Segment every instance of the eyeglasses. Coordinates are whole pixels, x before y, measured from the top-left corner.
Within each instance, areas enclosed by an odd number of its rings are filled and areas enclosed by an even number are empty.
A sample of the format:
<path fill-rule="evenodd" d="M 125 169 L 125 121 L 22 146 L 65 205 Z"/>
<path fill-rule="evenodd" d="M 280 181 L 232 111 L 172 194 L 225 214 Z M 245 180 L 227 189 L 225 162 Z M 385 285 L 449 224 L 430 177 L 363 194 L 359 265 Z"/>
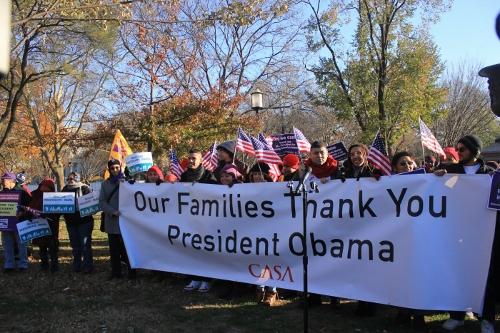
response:
<path fill-rule="evenodd" d="M 120 170 L 121 169 L 120 166 L 113 166 L 108 169 L 112 170 Z"/>
<path fill-rule="evenodd" d="M 398 164 L 401 166 L 405 166 L 407 165 L 409 166 L 413 165 L 413 162 L 407 161 L 402 161 Z"/>

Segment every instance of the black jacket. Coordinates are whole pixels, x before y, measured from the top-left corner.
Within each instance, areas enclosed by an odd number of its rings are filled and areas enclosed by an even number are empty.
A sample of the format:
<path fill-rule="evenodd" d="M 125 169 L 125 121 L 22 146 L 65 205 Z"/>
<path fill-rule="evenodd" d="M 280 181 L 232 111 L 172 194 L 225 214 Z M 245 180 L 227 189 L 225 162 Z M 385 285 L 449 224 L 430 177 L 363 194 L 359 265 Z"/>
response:
<path fill-rule="evenodd" d="M 360 178 L 364 178 L 378 176 L 382 174 L 380 171 L 369 164 L 366 164 L 360 168 L 355 168 L 353 164 L 348 160 L 346 160 L 335 175 L 332 176 L 332 178 L 341 179 Z"/>
<path fill-rule="evenodd" d="M 87 223 L 93 221 L 93 217 L 89 216 L 81 217 L 78 209 L 72 214 L 63 214 L 66 223 L 71 224 Z M 85 184 L 81 184 L 81 186 L 75 187 L 70 187 L 67 185 L 63 188 L 61 192 L 75 192 L 75 200 L 82 196 L 90 193 L 91 189 Z"/>
<path fill-rule="evenodd" d="M 200 165 L 197 169 L 192 169 L 188 168 L 185 172 L 182 173 L 181 177 L 180 182 L 195 182 L 209 184 L 215 184 L 217 183 L 217 179 L 215 177 L 210 171 L 205 169 L 204 167 Z"/>
<path fill-rule="evenodd" d="M 465 174 L 465 170 L 463 165 L 461 164 L 441 164 L 437 166 L 435 170 L 445 169 L 448 173 L 461 174 Z M 488 174 L 491 172 L 495 171 L 494 169 L 486 165 L 482 159 L 478 159 L 477 161 L 480 165 L 480 167 L 476 173 L 477 174 Z"/>

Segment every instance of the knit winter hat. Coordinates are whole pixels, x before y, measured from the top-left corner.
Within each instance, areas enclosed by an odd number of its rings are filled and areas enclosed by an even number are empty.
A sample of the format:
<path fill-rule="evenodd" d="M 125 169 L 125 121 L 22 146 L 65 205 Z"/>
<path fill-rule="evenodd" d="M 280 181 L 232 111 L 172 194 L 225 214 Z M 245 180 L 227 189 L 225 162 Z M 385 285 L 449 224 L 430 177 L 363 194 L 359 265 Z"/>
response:
<path fill-rule="evenodd" d="M 469 149 L 473 155 L 477 158 L 479 155 L 482 149 L 482 143 L 478 136 L 472 135 L 467 135 L 458 140 L 458 143 L 461 143 Z"/>
<path fill-rule="evenodd" d="M 153 166 L 149 168 L 147 172 L 149 173 L 150 171 L 154 171 L 159 177 L 159 178 L 162 182 L 164 181 L 164 177 L 163 173 L 160 168 L 156 165 L 153 165 Z"/>
<path fill-rule="evenodd" d="M 447 147 L 443 148 L 443 150 L 444 152 L 450 155 L 457 161 L 459 160 L 458 154 L 455 148 L 453 147 Z"/>
<path fill-rule="evenodd" d="M 169 182 L 171 182 L 172 183 L 177 181 L 178 180 L 176 176 L 173 174 L 168 174 L 166 177 L 166 181 Z"/>
<path fill-rule="evenodd" d="M 16 180 L 16 176 L 15 173 L 11 172 L 6 172 L 2 175 L 1 179 L 3 180 L 4 179 Z"/>
<path fill-rule="evenodd" d="M 291 168 L 298 169 L 300 168 L 300 160 L 298 156 L 294 154 L 289 154 L 283 157 L 283 165 Z"/>
<path fill-rule="evenodd" d="M 217 146 L 217 150 L 222 150 L 228 153 L 231 157 L 234 155 L 235 145 L 235 141 L 225 141 Z"/>
<path fill-rule="evenodd" d="M 26 176 L 24 171 L 21 172 L 16 175 L 16 181 L 20 184 L 24 184 L 26 181 Z"/>
<path fill-rule="evenodd" d="M 112 167 L 113 165 L 117 165 L 121 167 L 121 162 L 119 160 L 115 159 L 110 159 L 108 162 L 108 169 Z"/>
<path fill-rule="evenodd" d="M 220 173 L 226 173 L 232 175 L 235 179 L 239 179 L 243 176 L 241 174 L 237 169 L 237 167 L 233 164 L 226 164 L 222 169 Z"/>
<path fill-rule="evenodd" d="M 55 190 L 55 183 L 53 179 L 49 178 L 46 178 L 42 180 L 38 188 L 42 188 L 40 187 L 44 186 L 49 188 L 51 192 L 54 192 Z"/>

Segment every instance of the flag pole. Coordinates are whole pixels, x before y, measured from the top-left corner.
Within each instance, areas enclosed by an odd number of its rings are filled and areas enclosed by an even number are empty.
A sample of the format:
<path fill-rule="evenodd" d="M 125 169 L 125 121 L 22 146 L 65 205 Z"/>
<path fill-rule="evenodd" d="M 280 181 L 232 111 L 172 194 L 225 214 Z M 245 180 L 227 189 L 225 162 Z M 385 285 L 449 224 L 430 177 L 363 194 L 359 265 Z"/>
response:
<path fill-rule="evenodd" d="M 423 159 L 422 162 L 425 168 L 425 152 L 423 143 L 422 139 L 421 126 L 421 119 L 419 115 L 419 133 L 421 144 L 422 151 L 422 155 Z"/>

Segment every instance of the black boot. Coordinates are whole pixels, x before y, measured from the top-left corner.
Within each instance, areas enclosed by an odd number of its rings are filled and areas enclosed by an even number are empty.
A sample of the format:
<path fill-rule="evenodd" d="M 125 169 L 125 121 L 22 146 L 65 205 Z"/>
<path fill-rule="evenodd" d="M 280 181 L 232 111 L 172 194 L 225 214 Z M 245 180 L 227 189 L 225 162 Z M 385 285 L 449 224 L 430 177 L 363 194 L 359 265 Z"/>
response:
<path fill-rule="evenodd" d="M 47 271 L 49 269 L 49 265 L 48 252 L 46 247 L 44 246 L 42 247 L 40 247 L 40 255 L 41 265 L 40 269 L 43 271 Z"/>

